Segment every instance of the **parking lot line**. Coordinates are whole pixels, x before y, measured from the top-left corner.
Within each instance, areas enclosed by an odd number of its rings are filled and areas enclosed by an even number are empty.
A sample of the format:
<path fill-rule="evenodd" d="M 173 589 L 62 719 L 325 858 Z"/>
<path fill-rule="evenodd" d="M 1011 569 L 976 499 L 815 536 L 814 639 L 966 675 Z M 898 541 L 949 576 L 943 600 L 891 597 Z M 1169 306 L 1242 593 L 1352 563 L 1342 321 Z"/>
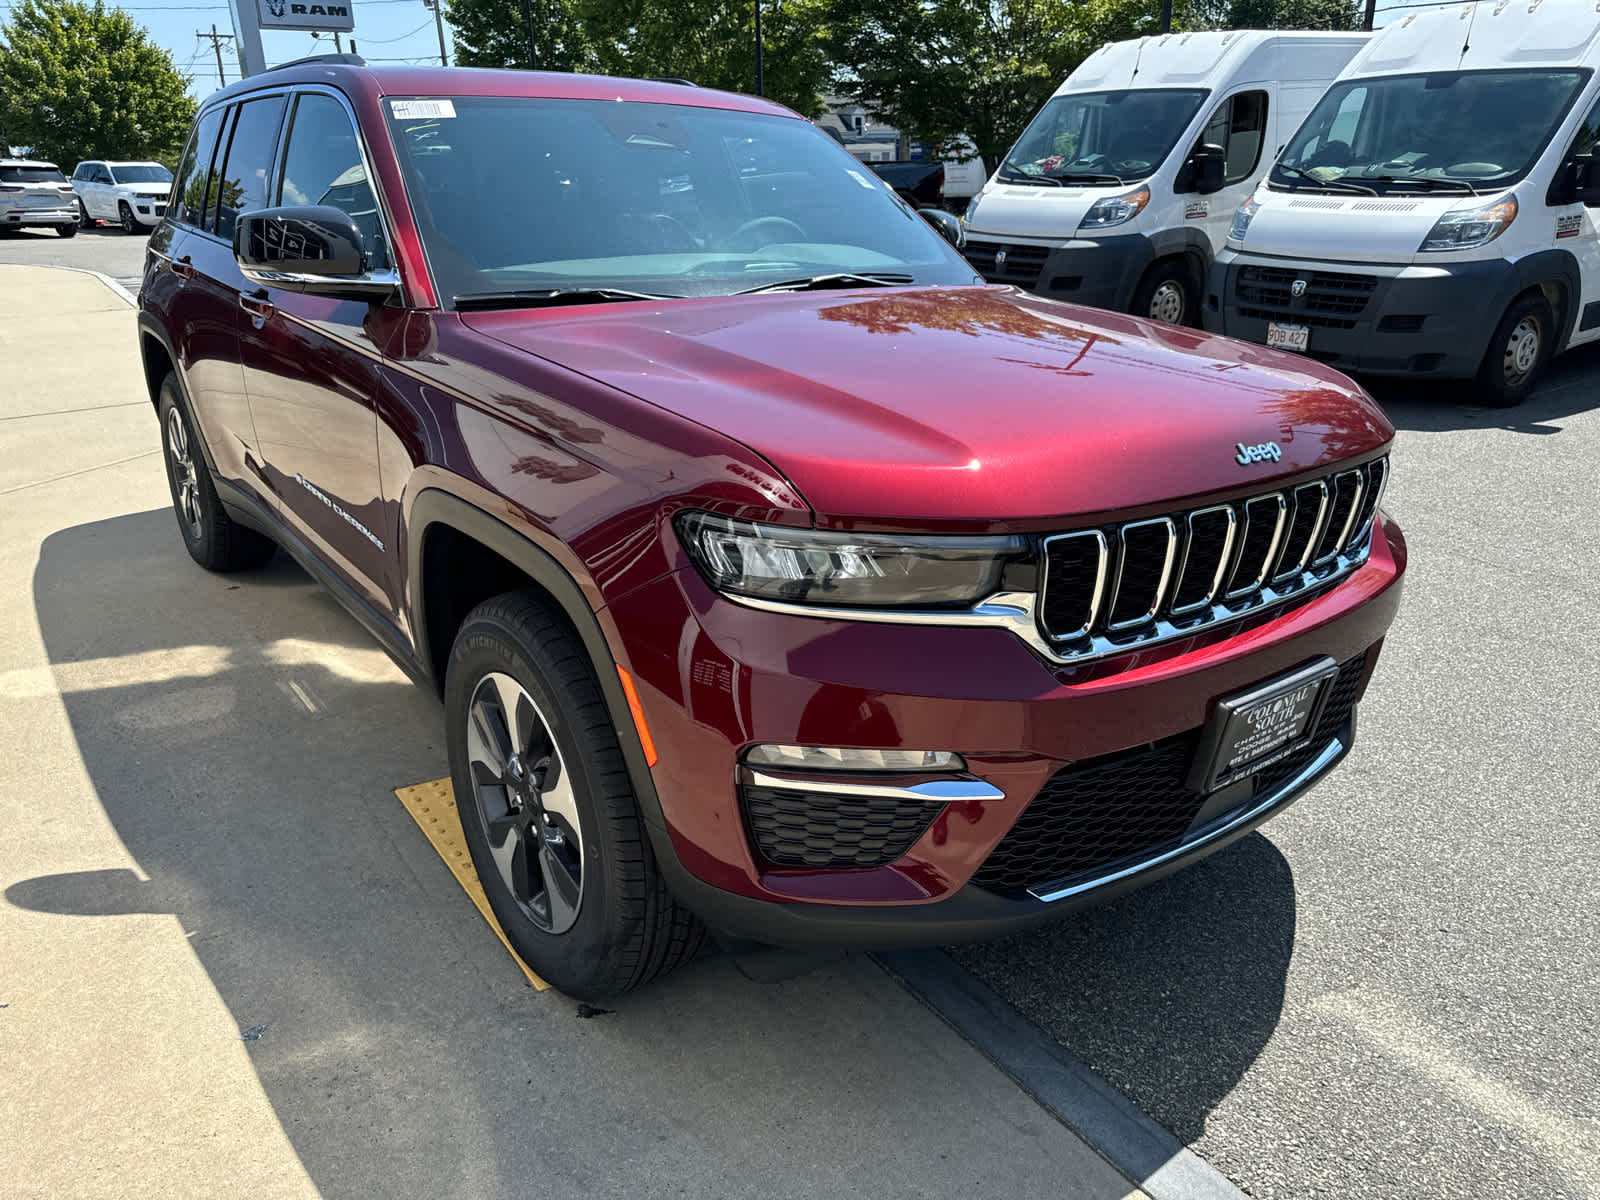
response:
<path fill-rule="evenodd" d="M 490 908 L 466 847 L 450 779 L 443 778 L 399 789 L 395 793 L 461 886 L 536 990 L 544 991 L 552 987 L 522 961 L 507 939 Z"/>

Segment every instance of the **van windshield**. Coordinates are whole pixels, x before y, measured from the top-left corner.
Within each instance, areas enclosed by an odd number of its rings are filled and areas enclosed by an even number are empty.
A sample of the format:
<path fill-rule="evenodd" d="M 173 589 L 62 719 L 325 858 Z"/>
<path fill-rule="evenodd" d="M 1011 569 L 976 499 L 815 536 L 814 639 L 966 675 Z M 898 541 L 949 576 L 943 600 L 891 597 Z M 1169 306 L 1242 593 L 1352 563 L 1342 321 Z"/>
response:
<path fill-rule="evenodd" d="M 1030 123 L 1000 168 L 999 179 L 1010 183 L 1130 183 L 1150 176 L 1167 156 L 1207 96 L 1206 90 L 1150 89 L 1065 94 L 1052 97 Z"/>
<path fill-rule="evenodd" d="M 1588 72 L 1575 69 L 1519 69 L 1354 79 L 1333 84 L 1282 153 L 1270 176 L 1273 187 L 1290 190 L 1328 188 L 1384 193 L 1470 192 L 1507 186 L 1524 176 L 1566 113 Z"/>
<path fill-rule="evenodd" d="M 446 298 L 478 305 L 518 299 L 608 299 L 600 291 L 657 297 L 710 296 L 801 286 L 974 283 L 977 276 L 953 248 L 871 171 L 810 122 L 790 117 L 686 105 L 544 98 L 454 97 L 386 102 L 407 191 L 437 281 Z"/>

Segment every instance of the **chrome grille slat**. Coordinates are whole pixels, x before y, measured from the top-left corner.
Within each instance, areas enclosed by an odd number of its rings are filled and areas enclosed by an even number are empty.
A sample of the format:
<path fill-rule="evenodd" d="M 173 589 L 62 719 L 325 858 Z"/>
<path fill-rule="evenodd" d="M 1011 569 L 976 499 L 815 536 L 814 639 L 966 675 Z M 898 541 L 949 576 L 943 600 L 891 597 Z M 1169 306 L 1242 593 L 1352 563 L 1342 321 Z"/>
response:
<path fill-rule="evenodd" d="M 1176 525 L 1172 518 L 1164 517 L 1124 524 L 1120 531 L 1116 582 L 1108 609 L 1108 630 L 1117 631 L 1136 627 L 1155 618 L 1166 597 L 1176 553 Z M 1144 531 L 1161 530 L 1165 537 L 1165 549 L 1158 569 L 1134 544 L 1134 538 L 1144 542 Z M 1129 605 L 1139 605 L 1131 614 L 1118 619 L 1118 614 L 1126 612 Z M 1136 567 L 1130 577 L 1130 558 Z M 1147 540 L 1159 542 L 1159 536 Z M 1143 604 L 1147 596 L 1149 600 L 1148 607 Z"/>
<path fill-rule="evenodd" d="M 1319 534 L 1326 516 L 1328 504 L 1328 490 L 1325 480 L 1311 484 L 1301 485 L 1293 490 L 1294 515 L 1291 520 L 1281 557 L 1272 576 L 1274 580 L 1290 577 L 1306 568 L 1316 547 Z"/>
<path fill-rule="evenodd" d="M 1183 559 L 1172 594 L 1171 613 L 1176 616 L 1199 611 L 1214 600 L 1221 589 L 1224 576 L 1231 562 L 1239 520 L 1232 505 L 1217 505 L 1190 512 L 1187 517 Z M 1197 552 L 1196 522 L 1212 517 L 1221 517 L 1225 523 L 1223 545 L 1212 560 L 1210 546 L 1204 546 Z M 1184 597 L 1190 594 L 1192 573 L 1198 573 L 1206 582 L 1205 590 L 1193 600 L 1183 601 Z"/>
<path fill-rule="evenodd" d="M 1045 623 L 1058 624 L 1067 612 L 1083 612 L 1082 624 L 1064 631 L 1060 637 L 1082 637 L 1089 633 L 1098 619 L 1105 593 L 1105 583 L 1109 565 L 1109 543 L 1104 531 L 1095 530 L 1079 533 L 1070 533 L 1047 538 L 1044 543 L 1045 570 L 1040 583 L 1039 610 Z M 1075 550 L 1080 554 L 1086 550 L 1093 554 L 1096 563 L 1087 596 L 1080 600 L 1078 593 L 1079 580 L 1071 580 L 1072 590 L 1063 589 L 1055 563 Z M 1049 585 L 1052 575 L 1058 576 L 1058 596 L 1050 591 Z"/>
<path fill-rule="evenodd" d="M 1224 598 L 1235 598 L 1257 590 L 1265 583 L 1278 552 L 1288 515 L 1288 502 L 1280 492 L 1265 496 L 1255 497 L 1243 503 L 1245 529 L 1240 539 L 1240 557 L 1229 580 L 1230 586 Z M 1266 545 L 1259 553 L 1251 554 L 1254 522 L 1260 521 L 1264 524 L 1269 518 L 1272 526 Z M 1253 576 L 1245 575 L 1245 571 L 1254 569 Z M 1242 575 L 1248 581 L 1239 583 Z M 1264 510 L 1258 516 L 1257 509 Z"/>

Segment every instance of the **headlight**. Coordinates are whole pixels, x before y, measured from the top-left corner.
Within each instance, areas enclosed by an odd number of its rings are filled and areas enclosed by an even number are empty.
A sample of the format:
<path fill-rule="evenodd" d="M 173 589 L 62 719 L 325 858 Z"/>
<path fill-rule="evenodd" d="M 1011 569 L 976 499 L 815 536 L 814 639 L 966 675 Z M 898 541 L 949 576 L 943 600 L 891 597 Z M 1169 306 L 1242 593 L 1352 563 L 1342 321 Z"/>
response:
<path fill-rule="evenodd" d="M 1252 197 L 1244 201 L 1235 211 L 1228 236 L 1229 240 L 1243 242 L 1250 223 L 1261 206 L 1260 202 Z"/>
<path fill-rule="evenodd" d="M 1419 252 L 1445 252 L 1479 247 L 1495 239 L 1511 224 L 1517 214 L 1518 206 L 1514 197 L 1509 196 L 1501 201 L 1474 209 L 1458 210 L 1445 213 L 1435 224 L 1419 247 Z"/>
<path fill-rule="evenodd" d="M 1086 213 L 1080 224 L 1080 229 L 1098 229 L 1119 225 L 1133 219 L 1148 205 L 1151 194 L 1147 186 L 1125 194 L 1097 201 Z"/>
<path fill-rule="evenodd" d="M 972 220 L 982 194 L 981 189 L 980 192 L 975 194 L 971 197 L 967 206 L 961 218 L 963 226 Z"/>
<path fill-rule="evenodd" d="M 779 602 L 825 606 L 886 608 L 969 607 L 999 590 L 1001 573 L 1006 563 L 1029 553 L 1025 540 L 1014 537 L 914 537 L 878 534 L 850 534 L 758 524 L 687 510 L 676 518 L 676 528 L 691 559 L 710 585 L 721 592 Z"/>

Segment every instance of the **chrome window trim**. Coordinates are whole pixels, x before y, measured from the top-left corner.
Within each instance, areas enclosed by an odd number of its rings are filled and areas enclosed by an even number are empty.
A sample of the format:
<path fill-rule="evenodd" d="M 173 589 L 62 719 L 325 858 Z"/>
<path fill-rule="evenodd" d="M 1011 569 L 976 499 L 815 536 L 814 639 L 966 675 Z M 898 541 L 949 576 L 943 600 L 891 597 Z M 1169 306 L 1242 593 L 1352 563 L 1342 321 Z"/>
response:
<path fill-rule="evenodd" d="M 896 785 L 860 782 L 844 774 L 829 777 L 780 775 L 747 767 L 749 785 L 760 787 L 828 795 L 889 799 L 940 804 L 963 801 L 1004 799 L 1004 793 L 986 781 L 968 776 L 931 780 L 909 785 Z"/>
<path fill-rule="evenodd" d="M 1122 586 L 1124 568 L 1127 558 L 1127 539 L 1130 531 L 1159 525 L 1165 527 L 1167 534 L 1167 547 L 1161 574 L 1149 608 L 1138 617 L 1106 625 L 1108 632 L 1120 632 L 1136 628 L 1153 620 L 1159 611 L 1171 580 L 1177 541 L 1175 521 L 1170 517 L 1161 517 L 1123 524 L 1118 531 L 1119 550 L 1116 582 L 1112 590 L 1107 607 L 1110 613 L 1115 613 Z"/>
<path fill-rule="evenodd" d="M 1085 636 L 1092 629 L 1100 614 L 1109 564 L 1109 543 L 1104 531 L 1097 529 L 1052 535 L 1042 541 L 1038 607 L 1041 617 L 1045 609 L 1045 594 L 1048 583 L 1048 565 L 1050 547 L 1053 543 L 1065 540 L 1092 538 L 1097 541 L 1099 554 L 1094 590 L 1086 620 L 1078 629 L 1058 636 L 1073 638 Z"/>
<path fill-rule="evenodd" d="M 1172 616 L 1184 616 L 1201 610 L 1215 599 L 1221 589 L 1223 579 L 1230 567 L 1239 521 L 1233 505 L 1221 504 L 1191 511 L 1187 514 L 1183 562 L 1176 575 L 1175 591 L 1180 590 L 1187 574 L 1190 555 L 1192 551 L 1194 535 L 1194 523 L 1196 518 L 1220 512 L 1228 517 L 1228 529 L 1221 555 L 1209 589 L 1201 599 L 1181 607 L 1173 607 L 1170 611 Z"/>

